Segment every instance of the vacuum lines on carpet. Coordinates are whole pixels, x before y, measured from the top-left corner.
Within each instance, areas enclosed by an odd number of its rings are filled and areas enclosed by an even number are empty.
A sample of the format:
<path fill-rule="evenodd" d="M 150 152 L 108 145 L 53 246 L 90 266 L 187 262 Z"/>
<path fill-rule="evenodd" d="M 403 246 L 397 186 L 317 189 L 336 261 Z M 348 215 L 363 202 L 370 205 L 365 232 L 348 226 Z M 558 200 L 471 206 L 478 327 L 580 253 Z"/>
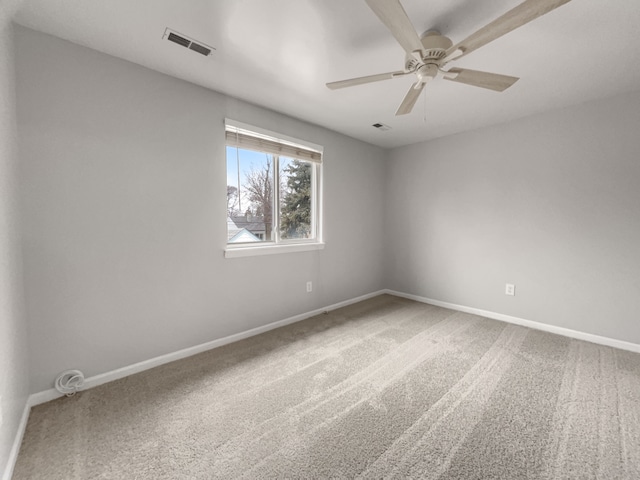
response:
<path fill-rule="evenodd" d="M 387 295 L 381 296 L 229 345 L 35 407 L 32 411 L 13 479 L 59 479 L 360 478 L 497 479 L 640 478 L 640 354 L 605 347 Z"/>

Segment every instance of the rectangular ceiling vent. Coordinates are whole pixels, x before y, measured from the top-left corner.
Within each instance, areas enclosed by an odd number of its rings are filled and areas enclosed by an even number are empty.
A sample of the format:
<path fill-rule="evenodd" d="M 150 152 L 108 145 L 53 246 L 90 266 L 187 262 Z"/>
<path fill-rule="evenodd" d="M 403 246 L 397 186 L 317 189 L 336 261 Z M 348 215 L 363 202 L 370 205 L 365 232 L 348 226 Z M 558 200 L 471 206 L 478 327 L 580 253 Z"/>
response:
<path fill-rule="evenodd" d="M 205 56 L 210 56 L 215 48 L 207 45 L 202 42 L 193 39 L 185 35 L 175 31 L 167 27 L 163 36 L 163 38 L 201 54 Z"/>
<path fill-rule="evenodd" d="M 372 125 L 373 127 L 378 129 L 382 131 L 386 131 L 391 130 L 391 127 L 387 125 L 380 123 L 376 123 Z"/>

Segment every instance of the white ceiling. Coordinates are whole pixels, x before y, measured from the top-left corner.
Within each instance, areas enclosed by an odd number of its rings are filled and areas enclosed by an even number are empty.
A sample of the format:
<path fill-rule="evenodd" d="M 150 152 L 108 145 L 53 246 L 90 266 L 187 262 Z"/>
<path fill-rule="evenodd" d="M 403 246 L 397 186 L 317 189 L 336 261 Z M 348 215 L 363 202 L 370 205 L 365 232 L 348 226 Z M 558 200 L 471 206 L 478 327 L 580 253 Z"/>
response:
<path fill-rule="evenodd" d="M 411 114 L 397 118 L 393 114 L 415 77 L 411 76 L 333 91 L 326 89 L 325 82 L 403 69 L 404 51 L 362 0 L 23 0 L 15 19 L 17 23 L 247 101 L 299 118 L 383 147 L 395 147 L 502 122 L 565 105 L 574 104 L 640 88 L 640 0 L 575 0 L 455 62 L 455 66 L 522 77 L 510 90 L 500 93 L 439 79 L 431 83 Z M 521 2 L 516 0 L 401 0 L 418 33 L 437 28 L 455 43 Z M 162 39 L 166 26 L 216 48 L 213 56 L 205 57 Z M 370 126 L 379 121 L 393 128 L 385 133 Z"/>

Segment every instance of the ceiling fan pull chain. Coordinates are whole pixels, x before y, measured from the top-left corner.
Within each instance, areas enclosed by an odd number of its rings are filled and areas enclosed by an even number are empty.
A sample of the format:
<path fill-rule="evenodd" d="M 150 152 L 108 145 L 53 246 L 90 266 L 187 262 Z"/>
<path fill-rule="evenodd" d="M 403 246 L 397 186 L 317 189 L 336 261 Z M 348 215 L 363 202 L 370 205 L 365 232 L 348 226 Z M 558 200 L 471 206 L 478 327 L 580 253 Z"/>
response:
<path fill-rule="evenodd" d="M 423 101 L 424 107 L 424 116 L 423 120 L 426 125 L 427 121 L 427 105 L 426 92 L 426 88 L 424 91 L 424 103 Z"/>

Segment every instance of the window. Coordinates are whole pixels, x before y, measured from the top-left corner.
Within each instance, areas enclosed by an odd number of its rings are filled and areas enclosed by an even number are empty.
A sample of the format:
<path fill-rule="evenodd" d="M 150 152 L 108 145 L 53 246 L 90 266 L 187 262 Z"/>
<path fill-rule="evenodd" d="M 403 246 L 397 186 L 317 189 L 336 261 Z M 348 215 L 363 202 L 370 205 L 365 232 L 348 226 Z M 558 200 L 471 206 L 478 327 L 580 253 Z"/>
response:
<path fill-rule="evenodd" d="M 236 122 L 226 121 L 227 201 L 227 257 L 300 250 L 307 250 L 321 246 L 320 227 L 320 194 L 322 151 L 321 147 Z"/>

